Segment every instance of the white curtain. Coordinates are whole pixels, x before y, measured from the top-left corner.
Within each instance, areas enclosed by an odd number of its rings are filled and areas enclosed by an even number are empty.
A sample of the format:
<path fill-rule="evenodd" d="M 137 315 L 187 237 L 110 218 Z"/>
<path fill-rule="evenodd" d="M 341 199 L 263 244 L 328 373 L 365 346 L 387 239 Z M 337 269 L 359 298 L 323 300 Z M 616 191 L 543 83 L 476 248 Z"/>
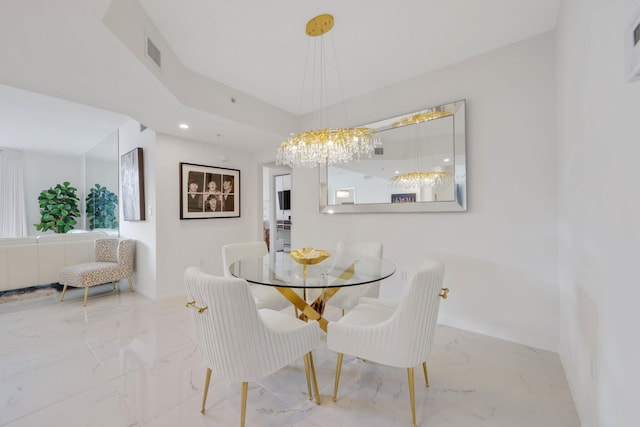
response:
<path fill-rule="evenodd" d="M 0 237 L 22 237 L 28 235 L 23 176 L 23 156 L 21 151 L 8 149 L 4 148 L 0 148 Z"/>

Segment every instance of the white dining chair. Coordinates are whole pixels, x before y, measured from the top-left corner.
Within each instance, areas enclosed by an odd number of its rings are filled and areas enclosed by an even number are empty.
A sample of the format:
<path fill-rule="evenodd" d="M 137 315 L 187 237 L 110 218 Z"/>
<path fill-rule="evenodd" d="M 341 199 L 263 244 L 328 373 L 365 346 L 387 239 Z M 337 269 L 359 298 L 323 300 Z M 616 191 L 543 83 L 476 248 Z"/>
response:
<path fill-rule="evenodd" d="M 351 309 L 357 305 L 360 297 L 368 297 L 375 298 L 379 297 L 380 281 L 369 284 L 349 287 L 345 287 L 335 294 L 327 301 L 327 306 L 334 307 L 342 310 L 343 316 L 345 311 Z M 342 251 L 362 253 L 362 254 L 378 258 L 381 258 L 383 254 L 383 244 L 375 242 L 353 241 L 339 241 L 336 249 L 338 252 Z"/>
<path fill-rule="evenodd" d="M 267 247 L 265 241 L 249 241 L 224 245 L 222 248 L 222 254 L 224 273 L 225 277 L 233 277 L 230 272 L 230 268 L 233 263 L 242 259 L 262 257 L 268 253 Z M 250 289 L 258 308 L 269 308 L 275 310 L 281 310 L 292 305 L 282 294 L 272 287 L 263 285 L 254 284 L 250 284 Z"/>
<path fill-rule="evenodd" d="M 312 399 L 312 382 L 316 396 L 316 402 L 320 401 L 311 351 L 320 345 L 320 331 L 316 321 L 311 321 L 307 323 L 278 311 L 267 309 L 258 310 L 249 289 L 248 283 L 243 279 L 222 277 L 206 274 L 197 267 L 190 267 L 185 271 L 184 280 L 189 307 L 195 330 L 199 349 L 207 367 L 201 412 L 205 413 L 207 396 L 212 372 L 222 380 L 241 381 L 241 415 L 240 426 L 244 427 L 245 419 L 248 382 L 257 380 L 273 373 L 290 364 L 300 357 L 304 358 L 308 397 Z"/>
<path fill-rule="evenodd" d="M 329 349 L 338 353 L 333 400 L 336 401 L 343 355 L 346 354 L 372 362 L 400 368 L 407 368 L 412 415 L 412 426 L 416 427 L 414 379 L 414 367 L 422 364 L 425 377 L 425 383 L 428 387 L 426 362 L 431 350 L 437 322 L 440 300 L 448 291 L 441 288 L 444 276 L 445 268 L 440 262 L 430 259 L 425 261 L 411 279 L 405 292 L 397 304 L 388 304 L 381 301 L 375 302 L 368 298 L 363 298 L 363 303 L 357 305 L 338 321 L 329 323 L 327 333 L 327 345 Z"/>

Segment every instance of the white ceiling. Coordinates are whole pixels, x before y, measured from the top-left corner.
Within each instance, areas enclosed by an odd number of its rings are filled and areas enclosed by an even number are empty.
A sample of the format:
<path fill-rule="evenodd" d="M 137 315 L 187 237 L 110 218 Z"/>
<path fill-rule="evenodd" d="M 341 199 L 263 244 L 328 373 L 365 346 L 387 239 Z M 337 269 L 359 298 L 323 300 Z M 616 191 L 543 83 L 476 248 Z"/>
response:
<path fill-rule="evenodd" d="M 125 115 L 91 107 L 7 86 L 0 85 L 0 147 L 29 149 L 29 151 L 67 155 L 77 155 L 79 146 L 90 148 L 97 144 L 131 119 Z"/>
<path fill-rule="evenodd" d="M 141 6 L 185 68 L 292 114 L 299 115 L 311 106 L 302 95 L 305 61 L 309 39 L 304 33 L 305 22 L 319 13 L 331 13 L 335 18 L 335 28 L 328 34 L 327 48 L 337 61 L 327 65 L 327 75 L 339 73 L 340 90 L 328 94 L 330 103 L 357 96 L 554 29 L 561 0 L 399 0 L 392 2 L 377 0 L 279 0 L 275 1 L 253 0 L 138 0 Z M 182 104 L 102 22 L 112 4 L 134 0 L 3 0 L 0 15 L 0 86 L 0 104 L 0 146 L 42 150 L 45 146 L 81 152 L 99 141 L 88 142 L 92 133 L 97 138 L 108 128 L 117 127 L 125 114 L 160 132 L 245 149 L 261 149 L 285 136 L 256 124 L 242 123 Z M 179 130 L 176 125 L 184 120 L 192 126 L 187 132 Z M 66 100 L 57 102 L 24 91 L 28 91 Z M 100 114 L 99 109 L 117 112 Z"/>

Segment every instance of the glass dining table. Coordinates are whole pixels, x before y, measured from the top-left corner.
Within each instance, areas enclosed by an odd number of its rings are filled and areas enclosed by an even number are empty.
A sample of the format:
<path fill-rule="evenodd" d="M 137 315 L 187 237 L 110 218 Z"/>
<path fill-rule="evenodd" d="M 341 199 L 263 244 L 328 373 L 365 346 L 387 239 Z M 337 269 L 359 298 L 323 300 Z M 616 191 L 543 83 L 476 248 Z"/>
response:
<path fill-rule="evenodd" d="M 395 264 L 387 259 L 368 256 L 362 253 L 350 252 L 334 252 L 326 259 L 319 263 L 303 265 L 291 258 L 289 253 L 275 252 L 256 258 L 248 258 L 234 262 L 230 267 L 230 271 L 233 276 L 244 279 L 251 283 L 274 287 L 284 296 L 301 312 L 300 317 L 304 320 L 308 319 L 317 320 L 321 328 L 326 332 L 328 322 L 323 316 L 325 303 L 342 288 L 363 285 L 386 279 L 395 272 Z M 311 302 L 307 302 L 308 294 L 316 298 Z"/>

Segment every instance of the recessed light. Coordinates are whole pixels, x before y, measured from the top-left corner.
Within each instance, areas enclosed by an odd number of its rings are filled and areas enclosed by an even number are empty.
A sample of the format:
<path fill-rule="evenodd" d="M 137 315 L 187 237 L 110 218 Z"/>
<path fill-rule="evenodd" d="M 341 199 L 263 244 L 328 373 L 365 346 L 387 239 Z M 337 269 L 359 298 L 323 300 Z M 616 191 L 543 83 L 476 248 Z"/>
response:
<path fill-rule="evenodd" d="M 179 123 L 179 127 L 182 129 L 188 129 L 189 127 L 189 125 L 185 123 L 181 123 L 180 125 Z"/>
<path fill-rule="evenodd" d="M 393 173 L 395 174 L 396 174 L 396 175 L 400 173 L 401 172 L 397 170 Z"/>
<path fill-rule="evenodd" d="M 446 158 L 442 160 L 445 162 L 449 162 L 452 160 L 450 158 Z"/>

